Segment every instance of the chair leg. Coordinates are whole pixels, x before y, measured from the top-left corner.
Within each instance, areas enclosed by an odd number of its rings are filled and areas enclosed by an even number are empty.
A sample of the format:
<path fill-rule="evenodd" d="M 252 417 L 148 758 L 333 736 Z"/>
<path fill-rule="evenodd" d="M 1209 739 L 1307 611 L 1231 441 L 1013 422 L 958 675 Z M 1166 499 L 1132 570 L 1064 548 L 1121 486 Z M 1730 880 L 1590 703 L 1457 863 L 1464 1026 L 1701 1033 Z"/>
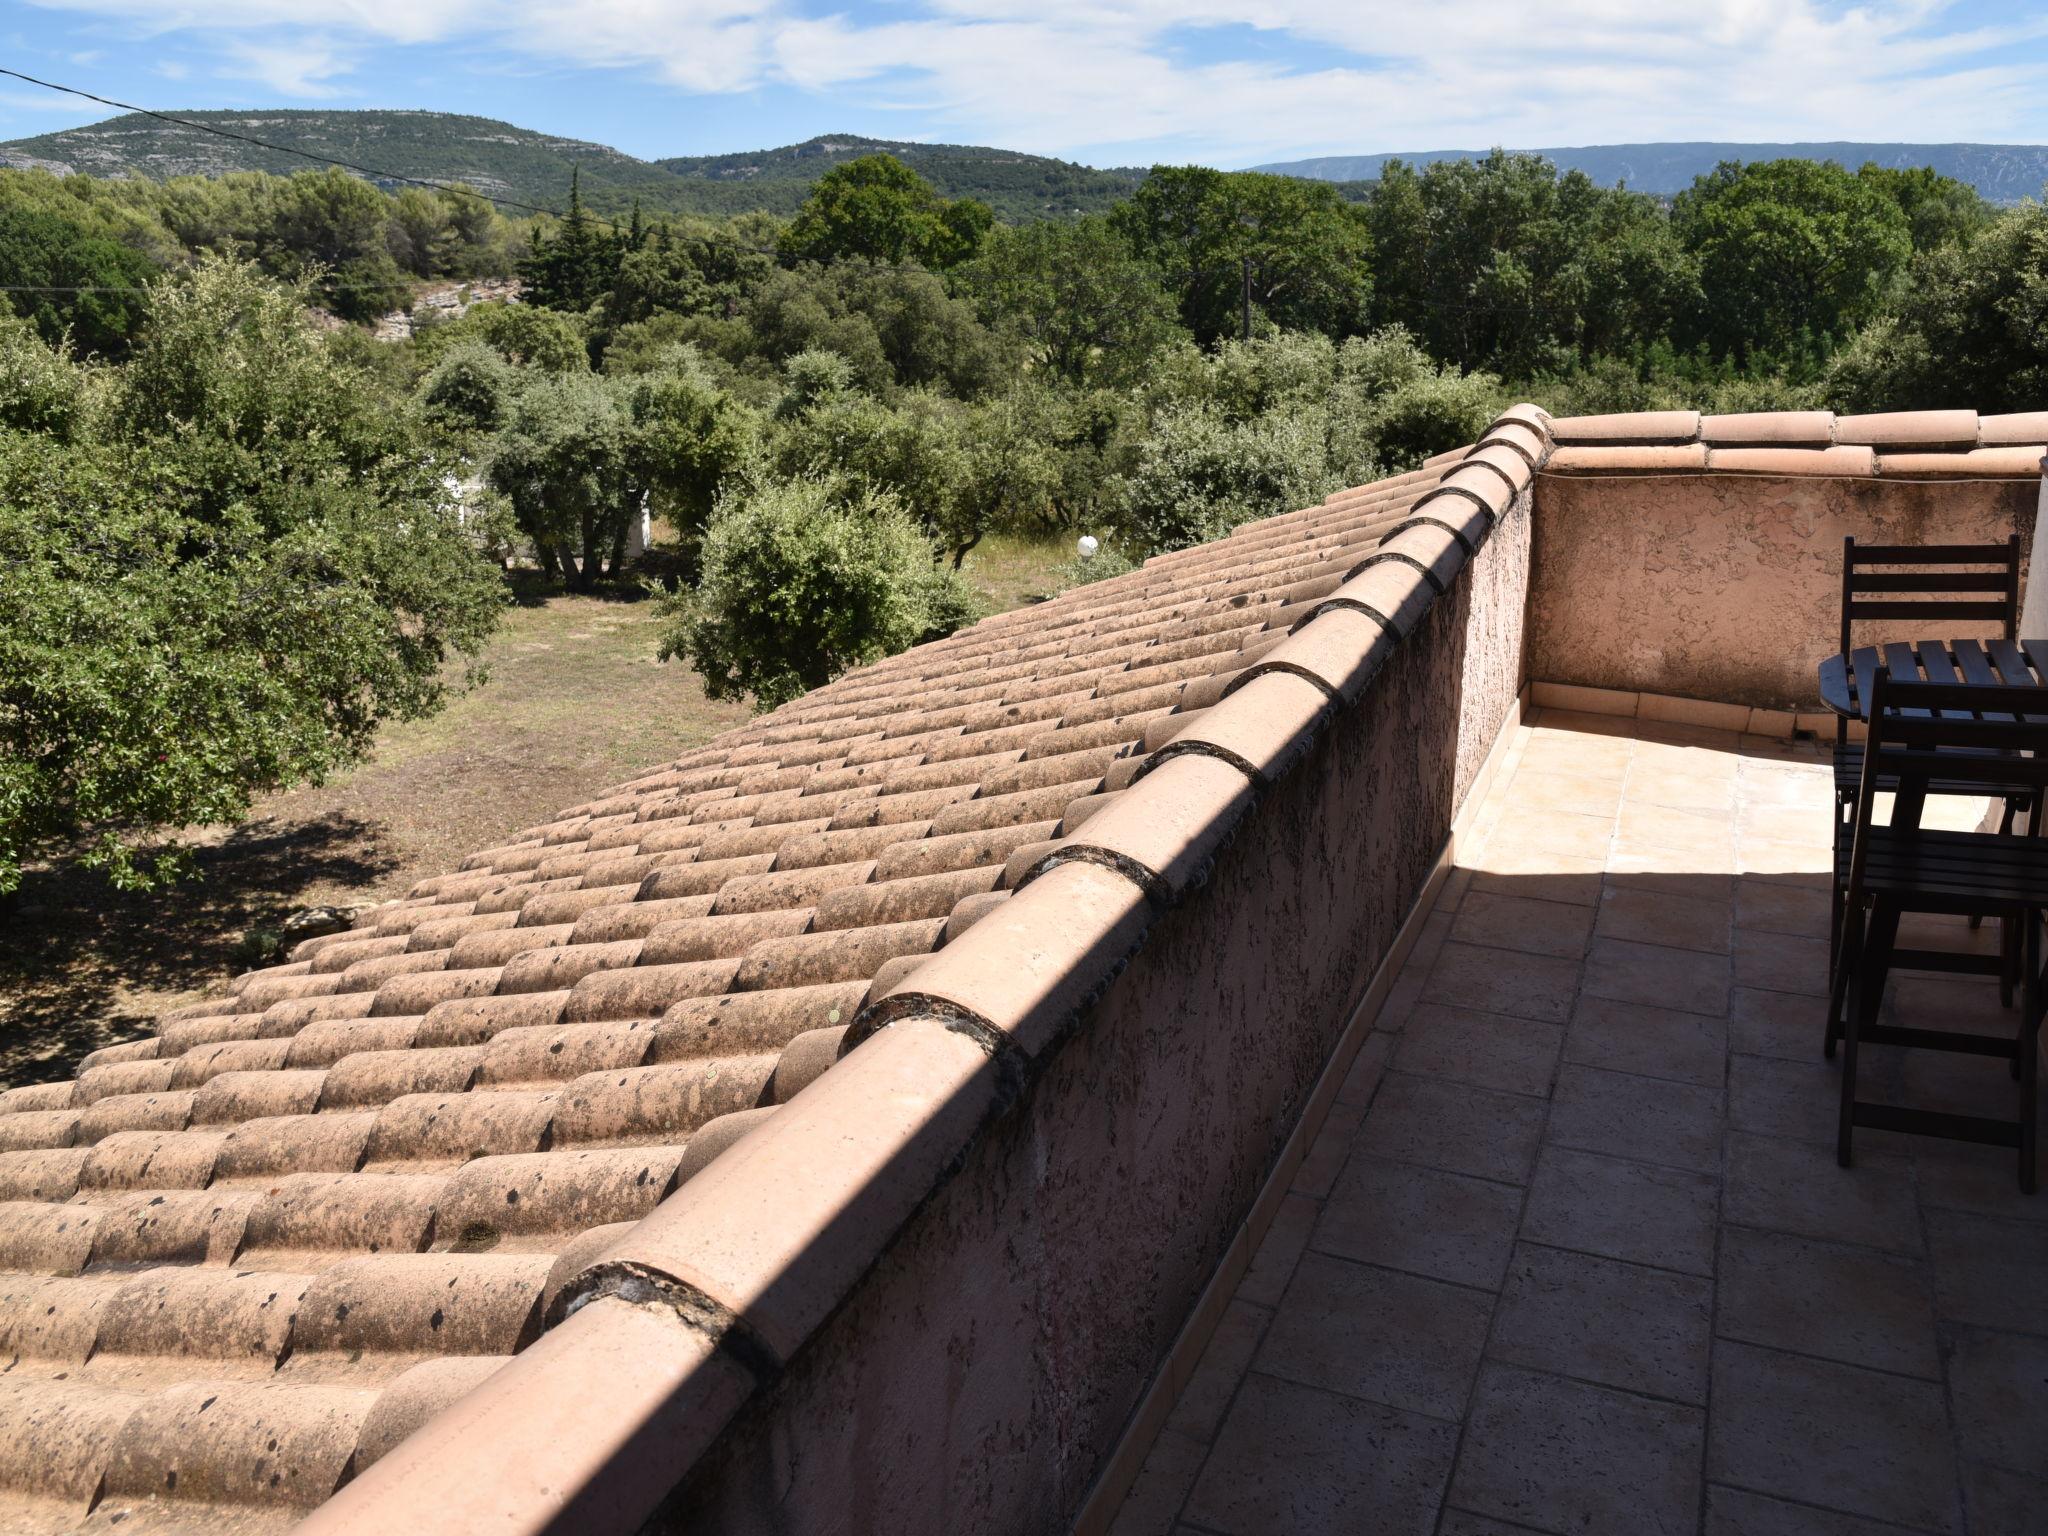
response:
<path fill-rule="evenodd" d="M 2008 1010 L 2014 1006 L 2015 992 L 2020 979 L 2022 964 L 2020 951 L 2022 946 L 2019 920 L 2009 916 L 2000 919 L 2001 968 L 1999 978 L 2000 1005 Z"/>
<path fill-rule="evenodd" d="M 2015 1065 L 2020 1084 L 2018 1170 L 2019 1187 L 2024 1194 L 2033 1195 L 2036 1191 L 2038 1117 L 2039 1031 L 2043 1013 L 2048 1007 L 2042 984 L 2038 914 L 2030 911 L 2023 916 L 2026 929 L 2026 981 L 2023 1020 L 2016 1044 Z"/>
<path fill-rule="evenodd" d="M 1852 981 L 1862 951 L 1863 931 L 1863 913 L 1848 909 L 1837 891 L 1837 905 L 1843 908 L 1837 924 L 1837 958 L 1830 974 L 1830 988 L 1823 1054 L 1826 1059 L 1834 1060 L 1842 1033 L 1846 1009 L 1854 1006 Z"/>
<path fill-rule="evenodd" d="M 1845 1168 L 1853 1165 L 1852 1145 L 1860 1037 L 1864 1028 L 1876 1023 L 1898 925 L 1899 909 L 1882 896 L 1874 904 L 1867 933 L 1858 933 L 1853 925 L 1848 937 L 1854 970 L 1842 1038 L 1842 1075 L 1837 1154 L 1838 1164 Z"/>

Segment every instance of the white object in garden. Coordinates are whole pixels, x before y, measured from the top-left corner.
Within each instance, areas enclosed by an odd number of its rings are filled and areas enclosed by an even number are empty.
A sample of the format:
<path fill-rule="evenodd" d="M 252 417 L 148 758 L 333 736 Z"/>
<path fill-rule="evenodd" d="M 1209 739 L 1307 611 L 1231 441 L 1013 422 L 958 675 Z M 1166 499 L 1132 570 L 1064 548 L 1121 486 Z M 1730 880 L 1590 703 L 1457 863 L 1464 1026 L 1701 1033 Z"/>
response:
<path fill-rule="evenodd" d="M 1099 542 L 1094 536 L 1082 535 L 1077 542 L 1077 549 L 1079 556 L 1083 561 L 1090 560 L 1098 553 L 1100 546 Z"/>

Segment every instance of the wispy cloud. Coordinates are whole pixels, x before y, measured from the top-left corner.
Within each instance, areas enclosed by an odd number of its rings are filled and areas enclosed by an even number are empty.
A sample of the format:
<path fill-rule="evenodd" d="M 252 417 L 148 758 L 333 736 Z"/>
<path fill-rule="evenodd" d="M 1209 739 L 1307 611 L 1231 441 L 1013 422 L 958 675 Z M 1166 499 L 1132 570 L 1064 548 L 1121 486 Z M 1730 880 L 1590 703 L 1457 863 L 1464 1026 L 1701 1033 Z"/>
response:
<path fill-rule="evenodd" d="M 335 80 L 353 71 L 354 60 L 319 38 L 307 38 L 270 44 L 233 38 L 227 42 L 219 72 L 228 77 L 257 81 L 281 95 L 316 99 L 336 96 Z"/>
<path fill-rule="evenodd" d="M 285 96 L 333 95 L 349 75 L 353 48 L 455 43 L 553 67 L 630 71 L 696 96 L 779 87 L 922 120 L 922 128 L 1053 152 L 1165 143 L 1226 163 L 1290 152 L 1698 138 L 2016 138 L 2043 133 L 2048 17 L 2017 6 L 2002 20 L 1940 0 L 1591 0 L 1534 14 L 1524 0 L 1441 0 L 1426 6 L 1375 0 L 899 0 L 847 7 L 827 0 L 412 0 L 38 0 L 45 6 L 119 18 L 158 34 L 206 34 L 216 41 L 223 75 L 258 80 Z M 1284 47 L 1242 47 L 1248 33 Z"/>
<path fill-rule="evenodd" d="M 0 107 L 15 110 L 69 116 L 102 116 L 105 109 L 93 103 L 46 93 L 26 91 L 0 91 Z"/>

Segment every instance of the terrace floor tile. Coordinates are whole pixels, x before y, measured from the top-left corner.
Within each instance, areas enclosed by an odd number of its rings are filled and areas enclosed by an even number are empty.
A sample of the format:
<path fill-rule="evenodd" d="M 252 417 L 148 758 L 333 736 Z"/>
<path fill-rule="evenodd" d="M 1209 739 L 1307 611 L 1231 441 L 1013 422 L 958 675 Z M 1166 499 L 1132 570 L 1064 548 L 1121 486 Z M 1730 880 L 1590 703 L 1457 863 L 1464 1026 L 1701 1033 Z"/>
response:
<path fill-rule="evenodd" d="M 1730 948 L 1731 922 L 1728 904 L 1719 899 L 1688 896 L 1660 890 L 1610 884 L 1603 892 L 1596 931 L 1601 937 L 1726 955 Z"/>
<path fill-rule="evenodd" d="M 1549 1093 L 1565 1031 L 1561 1026 L 1424 1002 L 1409 1015 L 1392 1063 L 1398 1071 L 1443 1078 L 1486 1088 L 1539 1097 Z"/>
<path fill-rule="evenodd" d="M 1726 1081 L 1730 1026 L 1727 1020 L 1677 1009 L 1581 996 L 1566 1032 L 1563 1058 L 1569 1062 L 1718 1088 Z"/>
<path fill-rule="evenodd" d="M 1254 1367 L 1266 1374 L 1440 1419 L 1457 1419 L 1468 1396 L 1485 1342 L 1494 1299 L 1491 1293 L 1311 1252 L 1304 1256 L 1258 1352 Z"/>
<path fill-rule="evenodd" d="M 1592 926 L 1591 914 L 1569 904 L 1474 890 L 1464 897 L 1450 935 L 1461 942 L 1575 960 L 1583 955 Z"/>
<path fill-rule="evenodd" d="M 1246 1380 L 1185 1508 L 1187 1520 L 1226 1536 L 1410 1536 L 1431 1528 L 1456 1446 L 1457 1425 L 1254 1373 Z"/>
<path fill-rule="evenodd" d="M 1959 1476 L 1941 1385 L 1724 1340 L 1716 1346 L 1707 1475 L 1715 1481 L 1870 1518 L 1891 1520 L 1921 1529 L 1961 1532 Z"/>
<path fill-rule="evenodd" d="M 1732 973 L 1728 956 L 1596 935 L 1585 963 L 1584 993 L 1619 1001 L 1674 1007 L 1718 1017 L 1726 1016 Z"/>
<path fill-rule="evenodd" d="M 1544 1108 L 1542 1100 L 1397 1071 L 1388 1073 L 1361 1130 L 1358 1148 L 1368 1154 L 1514 1184 L 1525 1183 L 1543 1130 Z"/>
<path fill-rule="evenodd" d="M 1901 1374 L 1940 1379 L 1941 1367 L 1927 1263 L 1783 1234 L 1730 1228 L 1724 1232 L 1719 1263 L 1718 1331 L 1723 1338 L 1805 1353 Z"/>
<path fill-rule="evenodd" d="M 1705 1278 L 1526 1244 L 1517 1248 L 1503 1289 L 1488 1354 L 1504 1362 L 1636 1392 L 1705 1406 L 1714 1288 Z"/>
<path fill-rule="evenodd" d="M 1711 1174 L 1721 1166 L 1725 1098 L 1721 1089 L 1574 1064 L 1560 1068 L 1546 1136 L 1551 1144 Z"/>
<path fill-rule="evenodd" d="M 1488 1365 L 1476 1391 L 1450 1493 L 1454 1506 L 1549 1532 L 1626 1531 L 1648 1536 L 1677 1536 L 1697 1530 L 1705 1414 L 1697 1408 L 1650 1399 L 1507 1365 Z"/>
<path fill-rule="evenodd" d="M 1318 1251 L 1471 1287 L 1497 1289 L 1505 1272 L 1522 1210 L 1523 1193 L 1512 1185 L 1359 1155 L 1348 1164 L 1324 1206 L 1310 1244 Z"/>

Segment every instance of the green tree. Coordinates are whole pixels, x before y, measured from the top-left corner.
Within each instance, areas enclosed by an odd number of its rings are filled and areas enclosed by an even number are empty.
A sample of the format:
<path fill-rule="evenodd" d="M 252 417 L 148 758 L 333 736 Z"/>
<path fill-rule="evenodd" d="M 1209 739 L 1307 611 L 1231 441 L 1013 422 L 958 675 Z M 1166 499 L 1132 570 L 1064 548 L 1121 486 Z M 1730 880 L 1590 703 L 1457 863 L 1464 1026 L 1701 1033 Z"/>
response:
<path fill-rule="evenodd" d="M 587 215 L 580 195 L 580 172 L 573 170 L 567 211 L 550 235 L 536 223 L 532 233 L 530 250 L 519 266 L 529 304 L 581 312 L 597 301 L 614 282 L 628 243 L 615 238 Z"/>
<path fill-rule="evenodd" d="M 479 341 L 466 341 L 448 349 L 420 385 L 420 398 L 428 421 L 459 437 L 489 434 L 504 426 L 521 383 L 518 372 L 498 351 Z"/>
<path fill-rule="evenodd" d="M 1387 166 L 1366 202 L 1375 250 L 1374 314 L 1379 325 L 1403 325 L 1436 357 L 1465 368 L 1493 369 L 1520 377 L 1558 372 L 1608 349 L 1636 347 L 1665 337 L 1676 324 L 1690 324 L 1697 307 L 1697 265 L 1674 237 L 1665 210 L 1652 199 L 1617 188 L 1599 188 L 1580 172 L 1561 175 L 1543 157 L 1497 150 L 1478 159 L 1437 161 L 1421 172 L 1395 161 Z"/>
<path fill-rule="evenodd" d="M 1726 163 L 1675 199 L 1673 219 L 1681 239 L 1699 261 L 1705 304 L 1705 335 L 1715 348 L 1745 361 L 1756 354 L 1779 355 L 1844 337 L 1879 310 L 1894 278 L 1904 270 L 1912 250 L 1910 222 L 1898 202 L 1873 180 L 1852 175 L 1837 164 L 1790 159 L 1746 164 Z"/>
<path fill-rule="evenodd" d="M 456 239 L 450 201 L 434 191 L 416 187 L 403 187 L 393 194 L 387 217 L 386 244 L 393 261 L 417 276 L 428 276 L 447 270 Z"/>
<path fill-rule="evenodd" d="M 1199 166 L 1155 167 L 1135 195 L 1113 213 L 1112 219 L 1138 254 L 1157 265 L 1177 298 L 1184 323 L 1205 344 L 1226 336 L 1249 337 L 1255 316 L 1283 328 L 1309 328 L 1340 336 L 1364 327 L 1371 288 L 1368 223 L 1362 211 L 1344 202 L 1333 185 L 1255 172 L 1223 172 Z"/>
<path fill-rule="evenodd" d="M 1931 167 L 1889 168 L 1867 163 L 1857 172 L 1858 180 L 1871 183 L 1889 195 L 1906 217 L 1914 252 L 1927 252 L 1949 244 L 1968 243 L 1990 223 L 1994 212 L 1971 184 L 1937 174 Z"/>
<path fill-rule="evenodd" d="M 912 517 L 886 493 L 865 490 L 851 495 L 821 480 L 772 481 L 725 497 L 711 517 L 704 544 L 702 583 L 669 601 L 661 658 L 685 657 L 700 673 L 712 698 L 752 697 L 766 709 L 828 682 L 842 672 L 930 637 L 939 612 L 956 621 L 960 606 L 939 601 L 949 584 L 933 570 L 932 549 Z"/>
<path fill-rule="evenodd" d="M 269 288 L 252 269 L 209 257 L 187 276 L 159 282 L 132 360 L 107 370 L 85 406 L 0 424 L 0 890 L 17 884 L 24 861 L 82 843 L 84 860 L 123 886 L 149 887 L 187 869 L 181 846 L 159 840 L 165 828 L 239 820 L 256 794 L 319 777 L 359 760 L 383 722 L 427 714 L 446 697 L 450 656 L 476 656 L 496 621 L 503 592 L 444 497 L 403 400 L 374 396 L 357 370 L 337 365 L 305 318 L 306 291 Z"/>
<path fill-rule="evenodd" d="M 852 260 L 893 264 L 912 262 L 936 268 L 949 267 L 972 256 L 994 221 L 987 207 L 971 200 L 944 200 L 921 176 L 891 155 L 879 153 L 844 162 L 821 177 L 779 241 L 783 254 L 794 259 L 821 262 Z"/>
<path fill-rule="evenodd" d="M 536 374 L 518 394 L 491 448 L 487 472 L 490 484 L 507 498 L 521 531 L 531 542 L 543 570 L 581 591 L 594 588 L 599 580 L 620 574 L 631 520 L 639 514 L 649 491 L 631 412 L 629 381 L 588 374 Z"/>
<path fill-rule="evenodd" d="M 122 356 L 146 316 L 144 289 L 157 270 L 146 257 L 116 241 L 92 234 L 60 214 L 0 203 L 0 271 L 14 291 L 3 296 L 16 312 L 32 321 L 44 340 L 53 344 L 68 332 L 74 346 L 82 352 Z"/>
<path fill-rule="evenodd" d="M 2048 397 L 2048 208 L 2030 204 L 2003 214 L 1968 245 L 1949 243 L 1922 254 L 1914 264 L 1911 284 L 1892 312 L 1867 326 L 1832 362 L 1824 386 L 1831 402 L 1847 410 L 1917 409 L 1965 406 L 1988 412 L 2036 411 Z"/>
<path fill-rule="evenodd" d="M 634 379 L 630 400 L 638 470 L 660 511 L 677 531 L 688 551 L 697 543 L 719 497 L 747 477 L 759 453 L 760 428 L 757 413 L 715 386 L 695 352 L 685 349 L 670 357 L 667 366 Z"/>
<path fill-rule="evenodd" d="M 414 350 L 419 362 L 431 368 L 446 352 L 466 342 L 478 341 L 495 349 L 510 362 L 552 373 L 582 373 L 590 367 L 586 330 L 578 317 L 526 304 L 491 302 L 476 304 L 458 318 L 427 326 L 416 333 Z"/>
<path fill-rule="evenodd" d="M 744 310 L 749 333 L 745 350 L 760 363 L 777 368 L 804 351 L 833 351 L 848 360 L 859 386 L 882 395 L 899 387 L 935 386 L 965 398 L 994 388 L 1014 372 L 1014 349 L 978 319 L 971 303 L 949 296 L 941 279 L 925 271 L 877 269 L 860 262 L 778 271 L 761 284 Z"/>
<path fill-rule="evenodd" d="M 916 519 L 928 535 L 958 557 L 981 536 L 960 506 L 970 470 L 966 412 L 956 403 L 929 393 L 911 393 L 894 406 L 859 392 L 831 389 L 828 382 L 800 412 L 787 412 L 767 448 L 767 466 L 771 475 L 786 480 L 809 479 L 845 487 L 849 496 L 884 495 Z"/>
<path fill-rule="evenodd" d="M 1037 364 L 1076 387 L 1127 384 L 1137 379 L 1158 350 L 1185 336 L 1174 303 L 1151 264 L 1139 258 L 1106 218 L 1093 217 L 1064 222 L 1046 220 L 995 231 L 977 259 L 960 271 L 961 287 L 975 299 L 985 324 L 1010 327 L 1024 340 Z"/>

